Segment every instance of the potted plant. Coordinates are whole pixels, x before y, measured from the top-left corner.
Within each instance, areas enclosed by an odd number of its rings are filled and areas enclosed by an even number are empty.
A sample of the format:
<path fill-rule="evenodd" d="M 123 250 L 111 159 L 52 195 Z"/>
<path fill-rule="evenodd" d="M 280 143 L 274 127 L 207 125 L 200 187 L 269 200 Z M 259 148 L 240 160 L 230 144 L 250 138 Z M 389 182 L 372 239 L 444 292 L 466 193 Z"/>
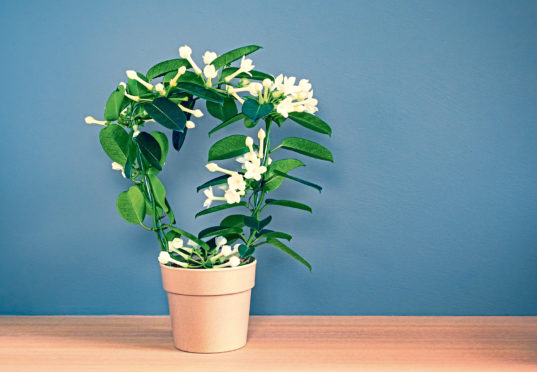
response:
<path fill-rule="evenodd" d="M 296 83 L 295 77 L 273 76 L 253 69 L 253 61 L 245 57 L 258 50 L 260 46 L 250 45 L 219 55 L 208 50 L 203 56 L 204 69 L 197 65 L 188 46 L 179 47 L 180 58 L 164 61 L 150 68 L 145 75 L 131 70 L 126 72 L 128 80 L 119 84 L 106 103 L 103 121 L 87 116 L 86 123 L 104 126 L 99 135 L 101 146 L 113 162 L 112 167 L 134 183 L 117 197 L 117 210 L 122 218 L 155 233 L 161 251 L 158 258 L 161 266 L 163 286 L 168 295 L 175 346 L 181 350 L 206 353 L 228 351 L 242 347 L 246 343 L 251 289 L 254 285 L 256 261 L 253 255 L 258 247 L 266 244 L 280 249 L 311 269 L 311 265 L 281 240 L 291 241 L 291 234 L 266 229 L 273 218 L 265 212 L 275 206 L 294 208 L 311 212 L 311 208 L 301 202 L 266 198 L 267 194 L 277 189 L 285 179 L 321 190 L 320 186 L 290 175 L 290 171 L 305 164 L 294 158 L 272 159 L 276 151 L 287 150 L 321 160 L 334 161 L 331 152 L 321 145 L 303 138 L 288 137 L 275 147 L 271 142 L 271 130 L 282 126 L 287 119 L 313 131 L 331 135 L 330 126 L 315 116 L 317 103 L 308 80 L 303 79 Z M 210 135 L 234 123 L 243 122 L 248 131 L 257 131 L 257 140 L 242 134 L 231 135 L 214 143 L 209 150 L 207 170 L 223 174 L 199 186 L 206 196 L 205 208 L 195 217 L 239 207 L 243 213 L 227 215 L 219 225 L 206 228 L 195 235 L 178 227 L 164 187 L 158 176 L 165 163 L 169 147 L 167 135 L 160 131 L 144 131 L 153 121 L 172 131 L 172 145 L 179 152 L 189 129 L 196 127 L 191 118 L 203 116 L 203 112 L 194 106 L 204 100 L 207 111 L 222 122 L 210 131 Z M 228 170 L 214 162 L 235 158 L 239 165 Z M 238 68 L 230 65 L 240 59 Z M 217 189 L 224 193 L 220 196 L 215 195 Z"/>

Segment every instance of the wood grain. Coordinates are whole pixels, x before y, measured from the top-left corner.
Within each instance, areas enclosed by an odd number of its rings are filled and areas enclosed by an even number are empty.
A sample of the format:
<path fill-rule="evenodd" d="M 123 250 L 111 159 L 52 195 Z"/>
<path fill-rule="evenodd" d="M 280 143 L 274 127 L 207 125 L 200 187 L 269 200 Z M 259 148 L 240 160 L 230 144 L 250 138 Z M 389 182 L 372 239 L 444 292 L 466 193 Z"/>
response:
<path fill-rule="evenodd" d="M 430 371 L 537 371 L 537 317 L 331 317 L 253 316 L 250 322 L 249 342 L 245 348 L 234 352 L 208 355 L 187 353 L 176 350 L 172 344 L 169 318 L 160 316 L 104 316 L 100 317 L 74 316 L 42 317 L 0 316 L 0 371 L 183 371 L 187 372 L 206 371 L 222 372 L 229 371 L 267 372 L 272 371 Z"/>

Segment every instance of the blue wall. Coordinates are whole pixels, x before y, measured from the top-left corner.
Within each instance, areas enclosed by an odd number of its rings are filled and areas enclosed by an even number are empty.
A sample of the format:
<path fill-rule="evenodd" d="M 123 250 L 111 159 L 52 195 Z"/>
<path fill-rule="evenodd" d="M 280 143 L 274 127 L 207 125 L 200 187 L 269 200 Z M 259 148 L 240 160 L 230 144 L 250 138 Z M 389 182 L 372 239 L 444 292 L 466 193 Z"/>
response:
<path fill-rule="evenodd" d="M 158 250 L 153 235 L 120 219 L 115 210 L 115 198 L 129 184 L 113 171 L 98 142 L 98 127 L 85 125 L 82 118 L 89 114 L 100 117 L 108 94 L 130 68 L 143 71 L 159 60 L 177 57 L 177 47 L 188 42 L 199 61 L 205 49 L 221 52 L 254 42 L 265 48 L 252 56 L 258 69 L 310 78 L 320 105 L 319 115 L 334 126 L 333 138 L 311 135 L 334 151 L 336 166 L 310 160 L 295 174 L 325 185 L 323 195 L 293 183 L 281 188 L 280 195 L 308 202 L 314 209 L 313 216 L 288 210 L 275 213 L 275 226 L 294 233 L 293 247 L 313 262 L 313 273 L 270 247 L 259 251 L 258 276 L 251 309 L 254 314 L 296 314 L 537 315 L 537 4 L 530 1 L 360 2 L 348 1 L 285 1 L 216 1 L 184 2 L 172 1 L 4 2 L 0 20 L 2 39 L 2 130 L 0 152 L 2 163 L 0 246 L 0 314 L 165 314 L 168 308 L 156 260 Z M 193 189 L 209 176 L 203 167 L 210 142 L 206 132 L 218 123 L 209 117 L 199 121 L 181 153 L 171 153 L 163 179 L 183 227 L 197 232 L 221 217 L 192 218 L 205 199 Z M 276 136 L 304 134 L 303 129 L 290 123 Z M 216 138 L 238 129 L 234 127 Z"/>

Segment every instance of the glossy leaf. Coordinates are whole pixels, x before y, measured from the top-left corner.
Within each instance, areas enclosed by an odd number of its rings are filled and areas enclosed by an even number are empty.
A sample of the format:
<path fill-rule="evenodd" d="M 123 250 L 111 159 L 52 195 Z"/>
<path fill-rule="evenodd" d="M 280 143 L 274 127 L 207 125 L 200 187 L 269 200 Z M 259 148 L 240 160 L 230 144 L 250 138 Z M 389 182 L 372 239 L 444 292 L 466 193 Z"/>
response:
<path fill-rule="evenodd" d="M 322 160 L 333 162 L 333 155 L 328 149 L 321 145 L 315 142 L 301 138 L 295 137 L 288 137 L 283 140 L 280 145 L 282 148 L 296 152 L 310 157 Z"/>
<path fill-rule="evenodd" d="M 244 221 L 245 225 L 251 229 L 256 231 L 260 231 L 270 223 L 272 219 L 272 216 L 268 216 L 268 217 L 260 221 L 259 221 L 254 217 L 248 216 L 244 216 Z"/>
<path fill-rule="evenodd" d="M 256 100 L 248 99 L 242 106 L 242 111 L 244 115 L 251 119 L 254 123 L 261 118 L 271 113 L 274 107 L 272 103 L 265 103 L 260 105 Z"/>
<path fill-rule="evenodd" d="M 292 239 L 292 236 L 286 233 L 269 230 L 261 230 L 258 235 L 258 239 L 265 238 L 280 238 L 285 239 L 289 241 Z"/>
<path fill-rule="evenodd" d="M 162 166 L 160 167 L 164 166 L 165 161 L 166 161 L 168 150 L 168 140 L 167 136 L 163 133 L 159 131 L 153 131 L 149 133 L 155 138 L 155 140 L 159 143 L 161 150 L 161 157 L 159 163 Z"/>
<path fill-rule="evenodd" d="M 265 79 L 270 79 L 268 80 L 274 81 L 274 77 L 271 75 L 260 71 L 252 70 L 251 69 L 250 74 L 249 76 L 247 73 L 241 73 L 236 76 L 238 78 L 246 78 L 252 80 L 256 80 L 261 81 Z M 238 67 L 230 67 L 222 70 L 221 77 L 223 79 L 228 76 L 232 74 L 238 70 Z"/>
<path fill-rule="evenodd" d="M 236 214 L 234 215 L 230 215 L 226 217 L 220 222 L 220 226 L 227 227 L 241 227 L 245 226 L 245 215 Z"/>
<path fill-rule="evenodd" d="M 124 107 L 125 98 L 124 93 L 124 89 L 125 88 L 121 87 L 121 91 L 117 90 L 111 93 L 105 107 L 104 118 L 107 121 L 114 121 L 118 119 L 121 111 Z"/>
<path fill-rule="evenodd" d="M 143 85 L 137 81 L 132 79 L 128 79 L 126 84 L 128 93 L 135 96 L 144 96 L 151 95 L 151 91 L 150 91 Z M 148 81 L 146 77 L 142 74 L 138 72 L 137 71 L 137 75 L 143 80 Z"/>
<path fill-rule="evenodd" d="M 205 83 L 204 82 L 203 78 L 199 75 L 191 71 L 186 71 L 185 73 L 178 78 L 177 82 L 179 83 L 184 82 L 188 82 L 195 83 L 199 85 L 203 85 Z M 167 73 L 163 78 L 163 83 L 169 83 L 171 79 L 172 79 L 176 76 L 177 72 L 178 71 L 174 71 Z"/>
<path fill-rule="evenodd" d="M 254 45 L 250 45 L 239 48 L 233 50 L 223 54 L 215 59 L 211 64 L 214 66 L 216 70 L 226 65 L 229 65 L 230 63 L 256 51 L 262 47 Z"/>
<path fill-rule="evenodd" d="M 230 118 L 217 126 L 210 131 L 209 132 L 208 134 L 209 136 L 215 132 L 224 128 L 244 118 L 245 118 L 244 114 L 240 113 Z"/>
<path fill-rule="evenodd" d="M 166 200 L 166 192 L 164 186 L 160 180 L 155 176 L 157 175 L 149 175 L 150 184 L 152 189 L 155 200 L 159 206 L 165 210 L 167 209 Z"/>
<path fill-rule="evenodd" d="M 144 108 L 150 116 L 152 118 L 160 124 L 167 128 L 180 132 L 184 130 L 187 119 L 183 111 L 174 103 L 166 97 L 159 97 L 151 102 L 144 103 Z"/>
<path fill-rule="evenodd" d="M 183 66 L 187 68 L 191 67 L 190 63 L 185 59 L 173 59 L 165 61 L 159 63 L 150 68 L 147 73 L 147 80 L 151 80 L 157 77 L 163 76 L 169 72 L 173 72 L 176 74 L 179 68 Z"/>
<path fill-rule="evenodd" d="M 241 258 L 245 258 L 251 256 L 255 251 L 255 247 L 251 246 L 249 246 L 249 247 L 244 244 L 241 244 L 238 249 L 239 251 L 239 256 L 240 254 Z"/>
<path fill-rule="evenodd" d="M 239 156 L 249 151 L 249 150 L 245 143 L 246 136 L 242 135 L 231 135 L 220 140 L 213 144 L 209 151 L 208 161 L 217 160 L 222 160 L 231 158 L 237 156 Z"/>
<path fill-rule="evenodd" d="M 244 126 L 249 129 L 254 128 L 257 124 L 258 123 L 251 120 L 251 119 L 246 117 L 244 120 Z"/>
<path fill-rule="evenodd" d="M 215 226 L 213 227 L 207 228 L 201 231 L 198 235 L 199 238 L 203 238 L 213 236 L 224 236 L 224 237 L 231 234 L 237 234 L 242 233 L 242 229 L 237 227 L 229 227 Z"/>
<path fill-rule="evenodd" d="M 165 201 L 166 205 L 166 209 L 167 213 L 170 223 L 170 224 L 174 224 L 175 222 L 175 217 L 173 212 L 167 199 Z"/>
<path fill-rule="evenodd" d="M 138 187 L 134 186 L 131 186 L 128 191 L 124 191 L 118 196 L 116 205 L 118 212 L 123 219 L 129 223 L 138 224 L 142 222 L 145 216 L 145 203 L 144 196 Z"/>
<path fill-rule="evenodd" d="M 230 177 L 227 175 L 222 175 L 208 181 L 201 185 L 196 188 L 197 193 L 198 192 L 202 189 L 207 188 L 207 187 L 222 184 L 227 183 L 227 179 Z"/>
<path fill-rule="evenodd" d="M 277 170 L 286 173 L 293 169 L 302 166 L 306 166 L 302 162 L 296 159 L 282 159 L 273 162 L 269 167 L 268 171 L 269 173 L 269 177 L 262 188 L 266 191 L 272 191 L 276 189 L 280 186 L 283 181 L 283 177 L 274 175 L 273 171 Z"/>
<path fill-rule="evenodd" d="M 173 146 L 176 151 L 180 151 L 184 143 L 188 130 L 189 129 L 185 127 L 183 131 L 184 132 L 174 131 L 173 130 L 172 137 L 172 142 Z"/>
<path fill-rule="evenodd" d="M 115 124 L 111 124 L 100 131 L 99 138 L 101 145 L 106 154 L 114 161 L 124 166 L 129 156 L 130 151 L 133 151 L 130 137 L 126 131 L 120 126 Z"/>
<path fill-rule="evenodd" d="M 196 214 L 195 217 L 196 218 L 200 216 L 224 210 L 231 208 L 238 207 L 243 206 L 241 207 L 246 207 L 246 204 L 243 200 L 242 202 L 231 204 L 224 204 L 212 207 L 201 211 Z"/>
<path fill-rule="evenodd" d="M 160 162 L 162 155 L 160 146 L 158 141 L 152 136 L 146 132 L 141 132 L 135 139 L 139 146 L 141 152 L 145 159 L 153 166 L 159 170 L 163 169 L 161 168 Z"/>
<path fill-rule="evenodd" d="M 285 178 L 290 179 L 308 186 L 316 189 L 320 192 L 322 192 L 322 187 L 318 185 L 308 181 L 295 177 L 291 176 L 287 174 L 276 170 L 277 171 L 274 171 L 275 174 Z"/>
<path fill-rule="evenodd" d="M 276 239 L 272 238 L 269 238 L 265 241 L 269 244 L 281 250 L 289 255 L 306 266 L 311 271 L 312 268 L 308 261 L 305 260 L 305 259 L 292 249 L 280 241 Z"/>
<path fill-rule="evenodd" d="M 305 112 L 289 112 L 289 118 L 298 124 L 311 130 L 331 136 L 332 130 L 330 126 L 325 122 L 316 116 L 312 114 Z"/>
<path fill-rule="evenodd" d="M 207 101 L 211 101 L 216 103 L 223 104 L 223 96 L 211 89 L 206 88 L 197 84 L 189 82 L 182 82 L 178 84 L 177 89 L 181 90 L 203 99 Z"/>
<path fill-rule="evenodd" d="M 266 205 L 275 205 L 288 207 L 298 209 L 304 210 L 309 212 L 312 213 L 312 211 L 311 207 L 299 202 L 288 200 L 281 200 L 267 199 L 266 201 Z"/>
<path fill-rule="evenodd" d="M 223 100 L 223 104 L 219 104 L 211 101 L 206 101 L 206 107 L 209 113 L 214 117 L 222 121 L 225 121 L 234 116 L 237 115 L 238 112 L 235 101 L 233 98 L 228 97 Z"/>

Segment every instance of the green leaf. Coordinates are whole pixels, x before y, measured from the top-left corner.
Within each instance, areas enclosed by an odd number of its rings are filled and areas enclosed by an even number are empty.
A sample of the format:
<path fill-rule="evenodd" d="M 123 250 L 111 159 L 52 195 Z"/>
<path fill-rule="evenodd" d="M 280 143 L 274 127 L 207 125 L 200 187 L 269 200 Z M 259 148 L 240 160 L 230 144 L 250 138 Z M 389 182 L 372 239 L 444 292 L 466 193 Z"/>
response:
<path fill-rule="evenodd" d="M 262 230 L 260 231 L 259 232 L 258 239 L 265 238 L 280 238 L 285 239 L 289 241 L 292 239 L 292 236 L 288 234 L 282 232 L 278 232 L 270 230 Z"/>
<path fill-rule="evenodd" d="M 142 222 L 145 216 L 145 202 L 144 197 L 142 193 L 137 186 L 131 186 L 128 191 L 124 191 L 118 196 L 116 205 L 119 213 L 122 218 L 129 223 L 138 224 Z"/>
<path fill-rule="evenodd" d="M 123 88 L 122 86 L 122 91 L 117 90 L 111 93 L 105 107 L 104 117 L 106 121 L 114 121 L 118 119 L 121 111 L 124 107 L 125 98 Z"/>
<path fill-rule="evenodd" d="M 195 217 L 196 218 L 200 216 L 224 210 L 231 208 L 242 206 L 243 207 L 247 207 L 246 203 L 244 201 L 240 201 L 242 202 L 231 204 L 224 204 L 212 207 L 201 211 L 196 214 Z"/>
<path fill-rule="evenodd" d="M 245 225 L 251 229 L 256 231 L 260 231 L 271 222 L 273 216 L 269 216 L 263 220 L 259 221 L 254 217 L 248 216 L 244 216 L 244 221 Z"/>
<path fill-rule="evenodd" d="M 211 249 L 210 248 L 208 244 L 194 235 L 189 233 L 174 226 L 170 226 L 171 230 L 176 232 L 183 236 L 184 236 L 193 241 L 202 247 L 202 248 L 207 251 Z"/>
<path fill-rule="evenodd" d="M 230 215 L 226 217 L 220 222 L 220 226 L 227 227 L 241 227 L 245 226 L 245 215 L 236 214 L 234 215 Z"/>
<path fill-rule="evenodd" d="M 272 103 L 265 103 L 260 105 L 257 101 L 249 99 L 242 105 L 242 110 L 243 114 L 250 118 L 254 122 L 263 117 L 271 113 L 274 107 Z"/>
<path fill-rule="evenodd" d="M 158 97 L 152 102 L 148 102 L 143 105 L 148 114 L 156 121 L 165 127 L 173 130 L 182 132 L 184 130 L 187 119 L 183 111 L 174 103 L 166 97 Z"/>
<path fill-rule="evenodd" d="M 215 226 L 213 227 L 207 228 L 201 231 L 198 235 L 199 238 L 203 238 L 213 236 L 224 236 L 224 237 L 231 234 L 238 234 L 242 233 L 242 229 L 237 227 L 233 227 L 229 228 L 220 226 Z"/>
<path fill-rule="evenodd" d="M 289 118 L 298 124 L 311 130 L 331 136 L 332 130 L 330 126 L 325 122 L 316 116 L 312 114 L 305 112 L 289 112 Z"/>
<path fill-rule="evenodd" d="M 250 74 L 249 76 L 247 73 L 241 73 L 236 76 L 238 78 L 246 78 L 248 79 L 261 81 L 265 79 L 270 79 L 268 80 L 274 81 L 274 77 L 271 75 L 260 71 L 252 70 L 251 69 Z M 223 79 L 237 71 L 239 69 L 236 67 L 230 67 L 222 70 L 221 77 Z"/>
<path fill-rule="evenodd" d="M 202 189 L 212 186 L 226 183 L 229 176 L 227 175 L 223 175 L 212 179 L 197 187 L 196 190 L 198 192 Z"/>
<path fill-rule="evenodd" d="M 167 136 L 163 133 L 159 131 L 153 131 L 149 133 L 155 138 L 155 140 L 159 143 L 161 150 L 161 157 L 159 161 L 159 164 L 163 167 L 167 157 L 168 149 L 168 140 Z"/>
<path fill-rule="evenodd" d="M 211 130 L 208 134 L 209 136 L 215 132 L 228 126 L 233 123 L 245 118 L 244 114 L 240 113 L 230 118 L 217 126 Z"/>
<path fill-rule="evenodd" d="M 139 146 L 141 152 L 145 159 L 153 166 L 159 170 L 163 169 L 161 168 L 160 162 L 162 155 L 160 145 L 158 141 L 152 136 L 146 132 L 141 132 L 135 139 Z"/>
<path fill-rule="evenodd" d="M 132 95 L 137 96 L 145 96 L 153 94 L 143 85 L 137 81 L 132 79 L 128 79 L 127 82 L 127 92 Z M 147 78 L 142 74 L 137 72 L 137 74 L 142 80 L 147 81 Z"/>
<path fill-rule="evenodd" d="M 166 208 L 168 216 L 171 225 L 175 223 L 175 217 L 170 205 L 167 199 L 165 200 L 166 204 Z"/>
<path fill-rule="evenodd" d="M 231 158 L 237 156 L 239 156 L 249 151 L 249 150 L 245 143 L 246 136 L 242 135 L 231 135 L 220 140 L 213 144 L 209 151 L 208 161 L 217 160 L 222 160 Z"/>
<path fill-rule="evenodd" d="M 207 101 L 211 101 L 216 103 L 223 104 L 223 96 L 218 93 L 214 90 L 201 86 L 195 83 L 187 82 L 182 82 L 178 84 L 177 88 L 182 91 L 186 92 L 203 99 Z"/>
<path fill-rule="evenodd" d="M 306 166 L 302 162 L 296 159 L 282 159 L 273 162 L 269 167 L 267 177 L 269 178 L 262 188 L 267 192 L 272 191 L 276 189 L 280 186 L 283 181 L 283 177 L 274 175 L 273 171 L 277 170 L 286 173 L 293 169 L 302 166 Z"/>
<path fill-rule="evenodd" d="M 254 45 L 250 45 L 239 48 L 233 50 L 223 54 L 215 59 L 211 64 L 215 67 L 216 70 L 226 65 L 228 65 L 232 62 L 239 59 L 244 56 L 252 53 L 256 51 L 262 47 Z"/>
<path fill-rule="evenodd" d="M 302 179 L 295 177 L 291 176 L 287 174 L 276 170 L 274 173 L 275 174 L 282 177 L 293 180 L 316 189 L 320 192 L 322 192 L 322 187 L 318 185 Z"/>
<path fill-rule="evenodd" d="M 120 126 L 115 124 L 111 124 L 101 130 L 99 135 L 99 139 L 102 147 L 106 154 L 114 161 L 124 166 L 131 151 L 133 151 L 130 137 L 126 131 Z"/>
<path fill-rule="evenodd" d="M 173 131 L 172 136 L 172 142 L 173 146 L 176 151 L 180 151 L 185 141 L 188 130 L 189 129 L 185 127 L 185 129 L 181 132 L 177 131 Z"/>
<path fill-rule="evenodd" d="M 241 257 L 244 258 L 251 256 L 255 251 L 255 247 L 251 246 L 249 246 L 249 247 L 244 244 L 241 244 L 238 249 Z"/>
<path fill-rule="evenodd" d="M 321 145 L 315 142 L 301 138 L 293 137 L 289 137 L 284 139 L 280 145 L 282 148 L 290 150 L 310 157 L 322 160 L 333 162 L 333 155 L 328 149 Z"/>
<path fill-rule="evenodd" d="M 236 115 L 237 115 L 238 111 L 235 102 L 233 98 L 228 97 L 224 99 L 223 104 L 219 104 L 211 101 L 206 101 L 206 106 L 209 113 L 214 117 L 222 121 L 226 121 Z"/>
<path fill-rule="evenodd" d="M 153 194 L 158 205 L 165 210 L 166 210 L 167 207 L 166 202 L 166 192 L 164 187 L 162 183 L 155 175 L 152 174 L 148 175 L 148 176 L 152 190 L 153 190 Z"/>
<path fill-rule="evenodd" d="M 276 239 L 272 238 L 268 238 L 267 243 L 281 250 L 297 260 L 306 266 L 311 271 L 312 268 L 310 264 L 306 260 L 293 250 L 289 247 L 280 241 Z"/>
<path fill-rule="evenodd" d="M 176 74 L 179 68 L 183 66 L 187 68 L 191 67 L 190 63 L 185 59 L 174 59 L 165 61 L 159 63 L 150 68 L 147 73 L 147 78 L 150 80 L 154 79 L 154 78 L 162 76 L 169 72 L 173 72 Z"/>
<path fill-rule="evenodd" d="M 188 82 L 195 83 L 199 85 L 203 85 L 205 83 L 204 82 L 203 78 L 199 75 L 191 71 L 186 71 L 184 74 L 179 77 L 177 81 L 178 83 L 183 82 Z M 176 76 L 177 72 L 178 71 L 174 71 L 167 73 L 163 78 L 163 83 L 169 83 L 171 79 L 172 79 Z"/>
<path fill-rule="evenodd" d="M 266 201 L 266 205 L 275 205 L 288 207 L 298 209 L 304 210 L 309 212 L 312 213 L 312 208 L 304 204 L 295 201 L 287 200 L 281 200 L 267 199 Z"/>

